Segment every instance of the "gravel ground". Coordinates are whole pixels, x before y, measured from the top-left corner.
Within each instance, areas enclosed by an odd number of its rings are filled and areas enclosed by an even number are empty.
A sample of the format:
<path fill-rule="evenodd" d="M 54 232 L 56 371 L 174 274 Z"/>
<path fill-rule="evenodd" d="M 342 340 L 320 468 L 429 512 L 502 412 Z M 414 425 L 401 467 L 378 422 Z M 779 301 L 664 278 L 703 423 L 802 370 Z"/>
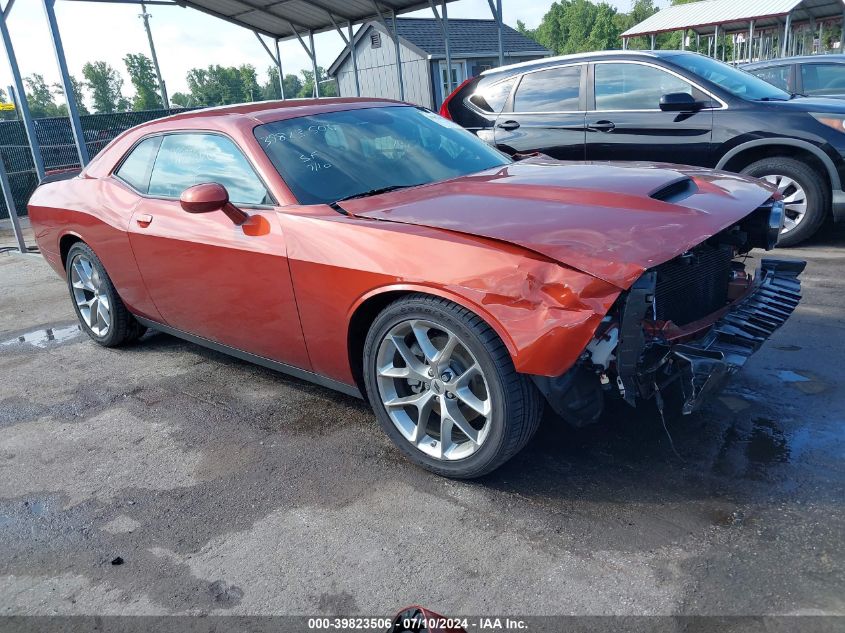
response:
<path fill-rule="evenodd" d="M 391 614 L 406 604 L 422 604 L 444 614 L 702 614 L 706 615 L 845 614 L 845 468 L 845 404 L 840 370 L 845 364 L 845 253 L 841 229 L 802 249 L 784 251 L 778 256 L 808 258 L 804 300 L 793 318 L 702 413 L 668 422 L 679 456 L 675 456 L 655 412 L 613 408 L 598 425 L 575 431 L 549 416 L 528 448 L 497 473 L 475 482 L 454 482 L 431 475 L 402 460 L 361 402 L 154 332 L 123 351 L 99 348 L 78 331 L 65 287 L 39 256 L 0 254 L 0 614 Z"/>

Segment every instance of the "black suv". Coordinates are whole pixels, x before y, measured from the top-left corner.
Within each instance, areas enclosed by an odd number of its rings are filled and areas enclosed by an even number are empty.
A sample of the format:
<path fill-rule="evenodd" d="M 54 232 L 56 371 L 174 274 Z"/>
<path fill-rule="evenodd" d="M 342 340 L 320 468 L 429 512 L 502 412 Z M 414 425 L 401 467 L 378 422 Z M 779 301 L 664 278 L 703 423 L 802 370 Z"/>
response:
<path fill-rule="evenodd" d="M 556 158 L 571 160 L 623 160 L 669 162 L 723 169 L 762 178 L 776 185 L 785 198 L 786 218 L 779 244 L 791 246 L 813 235 L 831 213 L 835 220 L 845 219 L 845 102 L 829 99 L 813 99 L 791 94 L 736 68 L 702 55 L 680 51 L 592 53 L 550 58 L 489 70 L 461 85 L 443 104 L 440 114 L 475 132 L 481 138 L 510 154 L 540 152 Z"/>

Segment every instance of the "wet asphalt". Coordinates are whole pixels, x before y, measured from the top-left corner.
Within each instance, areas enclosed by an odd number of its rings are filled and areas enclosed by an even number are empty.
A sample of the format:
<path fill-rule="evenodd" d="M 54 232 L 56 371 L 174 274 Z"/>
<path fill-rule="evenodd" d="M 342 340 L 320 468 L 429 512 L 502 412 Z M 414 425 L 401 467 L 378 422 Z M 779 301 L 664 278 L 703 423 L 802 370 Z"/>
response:
<path fill-rule="evenodd" d="M 390 614 L 414 602 L 446 614 L 702 614 L 706 615 L 845 614 L 845 396 L 840 375 L 845 364 L 845 231 L 826 230 L 823 237 L 800 249 L 778 251 L 777 256 L 807 258 L 803 302 L 793 317 L 729 386 L 700 413 L 666 420 L 677 455 L 654 411 L 611 407 L 598 425 L 574 430 L 548 415 L 531 445 L 507 465 L 479 482 L 459 482 L 438 478 L 407 463 L 384 437 L 364 403 L 160 334 L 149 334 L 138 344 L 122 350 L 101 349 L 78 332 L 65 286 L 38 256 L 0 254 L 0 614 Z"/>

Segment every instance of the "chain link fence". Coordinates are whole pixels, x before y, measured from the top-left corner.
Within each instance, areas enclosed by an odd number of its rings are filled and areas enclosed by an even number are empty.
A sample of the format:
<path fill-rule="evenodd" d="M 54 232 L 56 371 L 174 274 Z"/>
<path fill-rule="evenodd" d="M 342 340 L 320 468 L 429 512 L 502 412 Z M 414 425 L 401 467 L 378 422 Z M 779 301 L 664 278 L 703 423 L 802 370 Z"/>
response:
<path fill-rule="evenodd" d="M 26 205 L 32 193 L 38 185 L 38 181 L 23 122 L 19 120 L 0 121 L 0 154 L 7 171 L 19 215 L 26 215 Z M 145 122 L 187 110 L 185 109 L 160 110 L 86 115 L 80 117 L 85 143 L 92 158 L 98 153 L 114 138 L 127 129 Z M 80 166 L 71 126 L 68 117 L 34 119 L 35 132 L 47 171 Z M 0 195 L 0 219 L 9 217 L 5 202 Z"/>

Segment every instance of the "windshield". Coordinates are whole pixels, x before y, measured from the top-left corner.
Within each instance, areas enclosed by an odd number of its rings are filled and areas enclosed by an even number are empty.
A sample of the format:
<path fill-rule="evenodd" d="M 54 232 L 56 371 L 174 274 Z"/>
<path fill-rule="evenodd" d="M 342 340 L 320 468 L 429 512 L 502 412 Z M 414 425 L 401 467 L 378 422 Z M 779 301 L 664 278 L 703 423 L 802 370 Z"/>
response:
<path fill-rule="evenodd" d="M 255 136 L 286 183 L 301 204 L 331 203 L 342 199 L 383 189 L 419 185 L 457 177 L 511 163 L 510 159 L 462 128 L 432 112 L 412 106 L 391 106 L 324 113 L 273 122 L 255 128 Z"/>
<path fill-rule="evenodd" d="M 711 82 L 734 95 L 741 98 L 751 100 L 790 100 L 790 94 L 746 72 L 733 67 L 727 64 L 702 55 L 686 54 L 681 54 L 672 57 L 671 62 L 698 76 Z"/>

